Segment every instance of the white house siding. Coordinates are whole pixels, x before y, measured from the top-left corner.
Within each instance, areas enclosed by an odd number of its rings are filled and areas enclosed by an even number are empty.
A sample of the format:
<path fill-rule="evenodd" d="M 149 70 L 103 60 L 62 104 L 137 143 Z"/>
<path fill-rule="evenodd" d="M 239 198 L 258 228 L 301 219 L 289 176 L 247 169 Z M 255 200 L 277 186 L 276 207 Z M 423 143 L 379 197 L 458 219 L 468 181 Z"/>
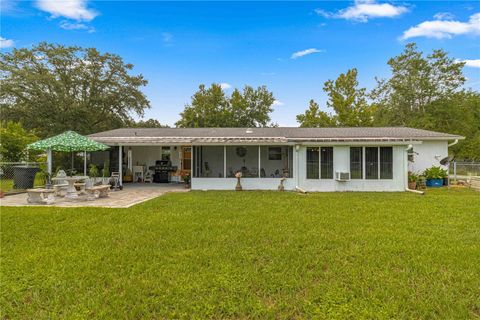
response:
<path fill-rule="evenodd" d="M 415 152 L 414 157 L 414 162 L 409 164 L 409 170 L 415 172 L 420 173 L 424 171 L 424 170 L 433 166 L 440 166 L 440 160 L 448 156 L 448 141 L 427 141 L 422 141 L 422 144 L 414 145 L 412 150 Z M 444 170 L 448 167 L 443 166 Z"/>
<path fill-rule="evenodd" d="M 299 175 L 299 186 L 307 191 L 396 191 L 402 191 L 405 189 L 406 173 L 406 167 L 404 167 L 406 159 L 406 146 L 393 146 L 393 179 L 386 179 L 370 180 L 362 179 L 340 182 L 333 179 L 306 179 L 306 147 L 302 146 L 299 151 L 299 162 L 300 166 Z M 350 172 L 350 146 L 334 146 L 333 153 L 334 173 L 338 171 L 346 172 Z"/>
<path fill-rule="evenodd" d="M 404 191 L 406 183 L 406 146 L 393 146 L 393 179 L 365 180 L 352 180 L 345 182 L 340 182 L 333 179 L 306 179 L 306 146 L 299 146 L 298 151 L 294 147 L 293 162 L 293 167 L 294 177 L 286 179 L 284 185 L 286 190 L 294 190 L 296 186 L 308 191 L 330 192 L 335 191 Z M 197 190 L 234 190 L 237 180 L 234 178 L 192 178 L 192 189 Z M 244 190 L 276 190 L 280 182 L 280 178 L 242 178 L 241 183 Z M 334 146 L 333 149 L 334 172 L 339 171 L 350 172 L 350 146 Z"/>
<path fill-rule="evenodd" d="M 194 190 L 234 190 L 237 182 L 237 178 L 192 178 L 191 187 Z M 280 178 L 242 178 L 241 181 L 242 188 L 245 190 L 277 190 L 280 183 Z M 289 178 L 284 181 L 285 190 L 294 190 L 295 186 L 295 179 Z"/>

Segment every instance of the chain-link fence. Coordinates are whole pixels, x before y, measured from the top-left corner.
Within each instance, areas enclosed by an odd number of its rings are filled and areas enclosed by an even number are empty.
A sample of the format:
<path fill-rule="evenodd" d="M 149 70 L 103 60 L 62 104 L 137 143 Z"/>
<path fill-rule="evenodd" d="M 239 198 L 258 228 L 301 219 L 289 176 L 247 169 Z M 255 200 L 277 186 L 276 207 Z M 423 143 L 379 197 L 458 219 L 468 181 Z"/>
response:
<path fill-rule="evenodd" d="M 24 191 L 27 189 L 35 187 L 44 186 L 46 175 L 45 173 L 46 163 L 36 162 L 0 162 L 0 191 L 6 194 L 11 193 L 15 193 Z"/>
<path fill-rule="evenodd" d="M 480 162 L 457 162 L 455 161 L 450 163 L 450 176 L 456 179 L 457 178 L 473 176 L 477 176 L 480 177 Z"/>

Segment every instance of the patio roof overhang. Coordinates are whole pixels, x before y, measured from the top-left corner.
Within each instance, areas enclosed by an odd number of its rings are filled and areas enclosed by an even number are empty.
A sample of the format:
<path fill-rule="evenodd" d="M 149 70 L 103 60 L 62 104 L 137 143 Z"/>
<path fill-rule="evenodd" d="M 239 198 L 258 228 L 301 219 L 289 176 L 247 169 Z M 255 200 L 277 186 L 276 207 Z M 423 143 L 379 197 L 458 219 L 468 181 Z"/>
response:
<path fill-rule="evenodd" d="M 92 137 L 92 139 L 110 146 L 141 146 L 158 145 L 160 146 L 175 145 L 246 145 L 250 144 L 257 145 L 273 145 L 277 144 L 292 145 L 299 144 L 304 145 L 317 144 L 319 143 L 331 145 L 342 145 L 377 144 L 404 145 L 413 144 L 421 144 L 422 140 L 403 138 L 391 138 L 387 137 L 377 138 L 362 137 L 352 138 L 297 138 L 275 137 Z"/>

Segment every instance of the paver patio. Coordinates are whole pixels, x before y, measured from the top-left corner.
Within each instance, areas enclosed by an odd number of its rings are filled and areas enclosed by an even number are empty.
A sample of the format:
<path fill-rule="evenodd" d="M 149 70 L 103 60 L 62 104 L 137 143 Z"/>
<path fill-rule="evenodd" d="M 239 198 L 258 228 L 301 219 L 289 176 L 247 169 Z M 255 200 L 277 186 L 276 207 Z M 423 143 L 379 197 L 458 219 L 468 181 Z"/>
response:
<path fill-rule="evenodd" d="M 162 195 L 168 192 L 186 192 L 190 189 L 186 189 L 183 184 L 125 184 L 123 191 L 115 191 L 111 190 L 108 197 L 104 198 L 99 198 L 92 201 L 87 200 L 87 195 L 81 196 L 75 200 L 71 200 L 61 197 L 57 197 L 54 204 L 49 205 L 43 204 L 31 204 L 27 202 L 27 194 L 23 193 L 14 195 L 10 195 L 0 199 L 0 206 L 47 206 L 70 207 L 96 207 L 119 208 L 127 208 L 137 204 L 154 198 Z"/>

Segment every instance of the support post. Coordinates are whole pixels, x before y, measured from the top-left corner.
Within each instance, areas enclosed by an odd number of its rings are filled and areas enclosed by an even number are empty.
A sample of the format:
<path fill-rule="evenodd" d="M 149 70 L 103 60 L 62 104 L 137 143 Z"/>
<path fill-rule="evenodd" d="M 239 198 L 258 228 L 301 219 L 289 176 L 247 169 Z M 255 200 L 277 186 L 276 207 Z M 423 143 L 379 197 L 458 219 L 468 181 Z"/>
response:
<path fill-rule="evenodd" d="M 261 147 L 259 144 L 258 149 L 258 178 L 262 177 L 261 176 L 260 172 L 261 170 Z"/>
<path fill-rule="evenodd" d="M 223 174 L 225 179 L 227 174 L 226 167 L 227 163 L 226 162 L 226 147 L 224 144 L 223 148 L 224 154 L 224 167 Z"/>
<path fill-rule="evenodd" d="M 52 173 L 52 150 L 48 149 L 50 150 L 47 150 L 47 170 L 50 176 Z"/>
<path fill-rule="evenodd" d="M 84 151 L 84 176 L 87 176 L 87 151 Z"/>
<path fill-rule="evenodd" d="M 123 171 L 122 167 L 123 157 L 122 146 L 119 145 L 119 184 L 122 185 L 123 185 Z"/>

